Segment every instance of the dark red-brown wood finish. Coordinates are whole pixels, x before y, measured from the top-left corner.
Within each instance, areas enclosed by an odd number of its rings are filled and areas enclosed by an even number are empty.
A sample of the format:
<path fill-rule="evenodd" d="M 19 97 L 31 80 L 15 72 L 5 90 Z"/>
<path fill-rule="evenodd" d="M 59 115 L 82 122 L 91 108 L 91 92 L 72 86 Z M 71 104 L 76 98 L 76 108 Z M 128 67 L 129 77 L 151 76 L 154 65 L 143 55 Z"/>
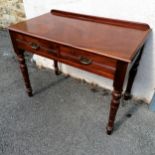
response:
<path fill-rule="evenodd" d="M 112 93 L 112 98 L 110 110 L 109 119 L 107 127 L 107 133 L 111 135 L 114 125 L 115 117 L 120 103 L 120 99 L 122 95 L 123 86 L 125 77 L 127 72 L 128 64 L 131 63 L 131 68 L 129 74 L 129 78 L 127 88 L 125 92 L 124 99 L 129 99 L 131 95 L 131 90 L 137 70 L 142 53 L 144 45 L 151 29 L 147 24 L 132 22 L 106 18 L 91 16 L 68 12 L 55 10 L 52 10 L 51 12 L 17 24 L 13 25 L 8 28 L 11 38 L 15 52 L 18 58 L 22 74 L 24 79 L 27 92 L 29 96 L 32 96 L 32 91 L 31 87 L 28 73 L 24 58 L 24 51 L 26 51 L 46 57 L 54 60 L 55 73 L 58 75 L 60 72 L 58 66 L 58 62 L 64 63 L 111 79 L 114 80 L 113 85 L 114 89 Z"/>

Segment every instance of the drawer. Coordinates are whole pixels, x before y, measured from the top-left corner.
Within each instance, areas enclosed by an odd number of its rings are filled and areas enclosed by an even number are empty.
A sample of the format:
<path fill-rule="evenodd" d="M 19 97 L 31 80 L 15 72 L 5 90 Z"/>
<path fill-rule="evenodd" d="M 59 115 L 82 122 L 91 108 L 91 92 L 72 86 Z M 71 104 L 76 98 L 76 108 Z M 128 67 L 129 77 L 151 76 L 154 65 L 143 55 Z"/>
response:
<path fill-rule="evenodd" d="M 44 56 L 53 58 L 58 56 L 59 52 L 59 46 L 56 44 L 48 41 L 42 40 L 38 38 L 35 38 L 30 36 L 18 34 L 13 35 L 15 36 L 15 40 L 18 48 L 20 48 L 33 53 Z"/>
<path fill-rule="evenodd" d="M 85 70 L 91 72 L 108 77 L 109 78 L 113 79 L 116 67 L 116 63 L 117 61 L 113 59 L 103 56 L 102 56 L 88 52 L 82 51 L 83 50 L 78 50 L 76 49 L 63 46 L 61 47 L 60 48 L 60 56 L 63 62 L 71 65 Z"/>

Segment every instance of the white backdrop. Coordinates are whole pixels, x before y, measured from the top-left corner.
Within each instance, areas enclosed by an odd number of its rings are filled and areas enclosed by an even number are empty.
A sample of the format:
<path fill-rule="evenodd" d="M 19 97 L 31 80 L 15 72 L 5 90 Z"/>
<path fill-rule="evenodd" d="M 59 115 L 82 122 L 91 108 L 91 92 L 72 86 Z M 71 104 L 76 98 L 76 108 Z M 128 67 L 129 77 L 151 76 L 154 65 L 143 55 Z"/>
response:
<path fill-rule="evenodd" d="M 78 0 L 43 0 L 45 1 L 39 0 L 24 0 L 25 9 L 27 18 L 31 18 L 50 11 L 52 9 L 60 9 L 70 11 L 100 16 L 113 18 L 124 19 L 134 21 L 145 22 L 150 25 L 152 29 L 155 29 L 155 0 L 116 0 Z M 155 35 L 154 36 L 153 30 L 146 45 L 135 81 L 133 88 L 133 95 L 138 98 L 144 99 L 149 103 L 152 97 L 154 91 L 155 85 L 155 40 L 153 39 Z M 71 75 L 77 78 L 85 79 L 86 81 L 95 83 L 105 88 L 112 89 L 112 81 L 102 77 L 70 67 L 65 65 L 60 65 L 63 72 Z M 37 64 L 43 66 L 47 67 L 52 68 L 52 62 L 44 58 L 35 55 L 34 58 Z"/>

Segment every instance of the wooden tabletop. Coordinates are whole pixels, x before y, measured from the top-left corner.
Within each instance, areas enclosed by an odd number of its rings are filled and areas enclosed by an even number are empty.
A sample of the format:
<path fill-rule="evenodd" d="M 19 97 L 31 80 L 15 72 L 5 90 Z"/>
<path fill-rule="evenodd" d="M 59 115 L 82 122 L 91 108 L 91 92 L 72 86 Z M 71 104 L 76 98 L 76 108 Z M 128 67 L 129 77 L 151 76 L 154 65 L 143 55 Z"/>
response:
<path fill-rule="evenodd" d="M 140 47 L 145 41 L 151 29 L 147 24 L 137 23 L 125 21 L 109 19 L 107 18 L 101 18 L 92 16 L 88 16 L 84 15 L 59 11 L 54 10 L 50 12 L 34 18 L 14 25 L 9 27 L 9 29 L 18 32 L 28 35 L 38 37 L 50 41 L 64 45 L 91 52 L 106 56 L 112 58 L 129 62 L 131 61 Z"/>

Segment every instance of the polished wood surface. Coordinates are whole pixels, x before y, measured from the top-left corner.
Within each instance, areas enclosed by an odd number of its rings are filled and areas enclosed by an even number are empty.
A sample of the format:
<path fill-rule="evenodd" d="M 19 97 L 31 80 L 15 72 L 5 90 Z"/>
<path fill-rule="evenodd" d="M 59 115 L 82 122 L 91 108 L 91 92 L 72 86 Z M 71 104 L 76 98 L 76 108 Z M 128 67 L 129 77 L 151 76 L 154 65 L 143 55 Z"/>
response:
<path fill-rule="evenodd" d="M 83 50 L 84 50 L 117 59 L 129 62 L 131 61 L 135 54 L 137 49 L 143 44 L 150 29 L 148 25 L 144 24 L 140 24 L 141 26 L 135 28 L 134 23 L 129 22 L 129 23 L 125 22 L 123 26 L 120 25 L 124 22 L 119 20 L 112 21 L 107 23 L 103 18 L 102 23 L 98 21 L 98 17 L 95 21 L 86 20 L 82 20 L 73 17 L 79 17 L 75 14 L 71 14 L 73 18 L 68 18 L 67 14 L 63 14 L 63 12 L 56 13 L 52 12 L 53 13 L 48 13 L 24 22 L 11 26 L 9 29 L 15 30 L 21 33 L 27 34 L 27 35 L 39 37 L 43 39 L 48 40 L 68 46 Z"/>
<path fill-rule="evenodd" d="M 98 17 L 85 15 L 55 10 L 52 10 L 51 12 L 17 24 L 13 25 L 8 28 L 15 52 L 17 55 L 28 95 L 32 97 L 32 90 L 27 69 L 24 58 L 24 51 L 29 52 L 43 56 L 54 60 L 54 65 L 56 75 L 60 74 L 58 62 L 60 62 L 94 73 L 111 79 L 114 81 L 113 84 L 114 89 L 112 93 L 112 98 L 111 103 L 108 123 L 107 128 L 107 134 L 111 134 L 113 130 L 116 115 L 120 103 L 120 99 L 122 95 L 124 80 L 127 72 L 128 64 L 131 63 L 131 68 L 129 74 L 129 78 L 127 87 L 124 98 L 128 100 L 131 95 L 131 90 L 140 60 L 142 53 L 144 44 L 146 41 L 151 30 L 148 24 L 140 23 Z"/>

